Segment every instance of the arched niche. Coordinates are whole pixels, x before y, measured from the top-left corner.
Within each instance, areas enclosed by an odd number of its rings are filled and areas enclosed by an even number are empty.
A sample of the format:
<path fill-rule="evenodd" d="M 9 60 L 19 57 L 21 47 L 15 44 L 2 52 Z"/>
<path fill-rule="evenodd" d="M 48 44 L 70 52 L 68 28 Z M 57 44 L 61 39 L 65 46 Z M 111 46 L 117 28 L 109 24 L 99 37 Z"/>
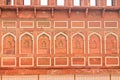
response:
<path fill-rule="evenodd" d="M 108 54 L 117 54 L 118 52 L 118 43 L 117 45 L 118 36 L 117 35 L 113 33 L 110 33 L 106 35 L 105 38 L 106 43 L 104 44 L 106 45 L 105 48 L 106 46 L 105 53 Z"/>
<path fill-rule="evenodd" d="M 29 33 L 25 33 L 21 35 L 20 38 L 20 43 L 21 41 L 20 46 L 20 53 L 23 54 L 32 54 L 33 52 L 33 36 Z"/>
<path fill-rule="evenodd" d="M 51 38 L 49 35 L 50 34 L 45 33 L 42 33 L 38 35 L 37 38 L 37 43 L 38 47 L 37 45 L 38 49 L 38 52 L 36 53 L 41 54 L 51 54 L 51 50 L 50 52 L 51 48 L 51 42 L 50 44 Z"/>
<path fill-rule="evenodd" d="M 15 40 L 16 42 L 16 38 L 12 33 L 9 33 L 5 34 L 2 38 L 2 42 L 3 46 L 2 51 L 3 54 L 15 54 L 16 44 Z"/>
<path fill-rule="evenodd" d="M 90 33 L 88 40 L 89 38 L 88 49 L 88 53 L 93 54 L 98 54 L 102 53 L 102 48 L 101 35 L 97 33 L 92 33 L 91 35 Z"/>
<path fill-rule="evenodd" d="M 67 54 L 68 52 L 68 45 L 67 47 L 68 43 L 68 41 L 67 43 L 68 39 L 67 35 L 61 32 L 57 34 L 56 34 L 54 38 L 55 43 L 54 46 L 54 53 L 57 54 Z"/>
<path fill-rule="evenodd" d="M 83 35 L 79 33 L 75 33 L 77 34 L 73 34 L 71 38 L 72 38 L 71 43 L 71 53 L 74 54 L 84 54 L 85 52 L 85 39 L 84 35 Z"/>

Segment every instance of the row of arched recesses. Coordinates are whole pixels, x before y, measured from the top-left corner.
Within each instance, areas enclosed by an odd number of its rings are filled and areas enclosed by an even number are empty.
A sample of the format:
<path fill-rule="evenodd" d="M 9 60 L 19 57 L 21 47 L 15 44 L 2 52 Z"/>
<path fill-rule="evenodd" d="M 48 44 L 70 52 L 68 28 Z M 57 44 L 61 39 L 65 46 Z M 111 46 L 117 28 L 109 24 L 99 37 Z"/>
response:
<path fill-rule="evenodd" d="M 102 52 L 102 36 L 98 33 L 94 32 L 88 35 L 88 45 L 86 45 L 86 40 L 84 35 L 78 32 L 78 33 L 73 34 L 71 37 L 71 53 L 74 54 L 80 54 L 89 53 L 94 54 L 98 53 L 96 54 L 101 54 Z M 26 32 L 21 35 L 20 34 L 19 41 L 19 53 L 22 54 L 30 54 L 34 53 L 34 42 L 38 43 L 37 44 L 36 46 L 37 52 L 37 54 L 50 54 L 51 52 L 51 36 L 48 34 L 44 32 L 38 35 L 37 37 L 37 41 L 38 42 L 34 41 L 34 36 L 30 33 Z M 65 33 L 61 32 L 57 34 L 54 37 L 54 53 L 57 54 L 65 54 L 69 53 L 68 48 L 68 37 Z M 2 53 L 5 54 L 15 54 L 16 52 L 16 37 L 15 35 L 11 33 L 8 33 L 2 36 Z M 106 34 L 105 37 L 104 45 L 105 53 L 108 54 L 115 54 L 119 53 L 118 48 L 118 35 L 115 35 L 117 34 L 111 32 L 111 33 Z M 88 46 L 87 48 L 85 47 Z M 87 51 L 89 52 L 86 52 Z"/>

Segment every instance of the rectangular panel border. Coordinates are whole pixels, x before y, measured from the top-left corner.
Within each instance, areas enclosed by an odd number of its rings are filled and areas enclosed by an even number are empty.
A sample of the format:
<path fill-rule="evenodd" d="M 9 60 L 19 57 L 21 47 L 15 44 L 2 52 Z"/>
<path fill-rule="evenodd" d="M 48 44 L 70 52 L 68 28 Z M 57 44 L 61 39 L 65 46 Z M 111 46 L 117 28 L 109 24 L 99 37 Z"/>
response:
<path fill-rule="evenodd" d="M 118 28 L 118 21 L 104 21 L 104 28 Z M 106 27 L 106 22 L 117 22 L 117 27 Z"/>
<path fill-rule="evenodd" d="M 34 57 L 19 57 L 19 67 L 34 67 Z M 32 65 L 21 65 L 21 59 L 23 58 L 31 58 L 32 60 Z"/>
<path fill-rule="evenodd" d="M 54 66 L 58 67 L 61 66 L 68 66 L 69 64 L 69 58 L 67 57 L 54 57 Z M 66 58 L 67 60 L 67 64 L 65 65 L 56 65 L 56 59 L 59 58 Z"/>
<path fill-rule="evenodd" d="M 85 21 L 71 21 L 71 28 L 85 28 Z M 83 22 L 83 27 L 73 27 L 72 23 L 73 25 L 73 22 Z"/>
<path fill-rule="evenodd" d="M 1 67 L 16 67 L 16 61 L 17 63 L 16 58 L 17 57 L 2 57 L 1 60 Z M 14 59 L 15 61 L 15 65 L 3 65 L 3 59 Z"/>
<path fill-rule="evenodd" d="M 51 21 L 41 21 L 37 21 L 37 28 L 51 28 Z M 38 23 L 40 22 L 49 22 L 50 24 L 50 26 L 48 27 L 42 27 L 38 26 Z"/>
<path fill-rule="evenodd" d="M 37 57 L 37 67 L 46 66 L 51 66 L 51 57 L 41 57 Z M 38 59 L 40 58 L 48 58 L 50 60 L 50 64 L 48 65 L 39 65 L 38 63 Z"/>
<path fill-rule="evenodd" d="M 92 28 L 90 29 L 94 28 L 92 29 L 97 28 L 101 28 L 101 21 L 88 21 L 88 28 Z M 89 23 L 91 22 L 100 22 L 100 27 L 90 27 Z"/>
<path fill-rule="evenodd" d="M 16 28 L 17 26 L 17 21 L 13 20 L 2 20 L 2 28 Z M 14 27 L 10 26 L 12 27 L 3 26 L 4 21 L 5 22 L 15 22 L 15 26 Z"/>
<path fill-rule="evenodd" d="M 86 62 L 85 64 L 86 61 L 86 58 L 85 57 L 71 57 L 71 66 L 86 66 Z M 74 65 L 73 63 L 73 59 L 75 58 L 83 58 L 84 60 L 84 64 L 82 65 Z"/>
<path fill-rule="evenodd" d="M 34 22 L 35 21 L 27 21 L 29 20 L 25 21 L 20 21 L 20 28 L 34 28 Z M 21 23 L 24 22 L 32 22 L 33 24 L 31 27 L 25 27 L 21 26 Z"/>
<path fill-rule="evenodd" d="M 102 66 L 102 57 L 97 56 L 95 57 L 96 56 L 92 57 L 88 57 L 88 66 Z M 101 64 L 99 65 L 91 65 L 90 63 L 90 59 L 92 58 L 100 58 L 101 60 Z"/>
<path fill-rule="evenodd" d="M 54 21 L 54 28 L 68 28 L 68 21 Z M 57 22 L 66 22 L 67 24 L 67 26 L 65 27 L 56 27 L 55 24 Z"/>
<path fill-rule="evenodd" d="M 105 66 L 119 66 L 119 57 L 116 57 L 112 56 L 114 57 L 110 56 L 106 56 L 105 59 Z M 107 60 L 106 59 L 108 58 L 117 58 L 118 60 L 118 64 L 117 65 L 113 64 L 114 65 L 110 64 L 112 65 L 107 64 Z"/>

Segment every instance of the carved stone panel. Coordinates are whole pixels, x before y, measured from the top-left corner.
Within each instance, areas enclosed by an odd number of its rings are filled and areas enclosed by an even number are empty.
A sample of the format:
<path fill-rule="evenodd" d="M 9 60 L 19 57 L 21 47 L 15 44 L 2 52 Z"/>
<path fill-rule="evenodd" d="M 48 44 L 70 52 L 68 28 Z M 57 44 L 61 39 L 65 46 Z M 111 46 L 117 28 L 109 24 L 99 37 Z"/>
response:
<path fill-rule="evenodd" d="M 101 53 L 101 49 L 100 38 L 99 36 L 94 34 L 94 35 L 91 36 L 89 42 L 89 53 L 94 54 Z"/>
<path fill-rule="evenodd" d="M 108 35 L 106 38 L 106 54 L 117 54 L 117 40 L 115 36 L 113 35 Z"/>
<path fill-rule="evenodd" d="M 50 41 L 48 36 L 44 34 L 40 36 L 38 40 L 38 54 L 49 54 L 50 52 Z"/>
<path fill-rule="evenodd" d="M 13 36 L 12 35 L 8 35 L 4 37 L 3 42 L 3 54 L 15 54 L 15 40 Z"/>
<path fill-rule="evenodd" d="M 63 54 L 67 53 L 67 40 L 65 36 L 61 35 L 60 35 L 56 37 L 55 44 L 55 50 L 56 52 L 54 53 L 59 54 L 65 53 Z"/>
<path fill-rule="evenodd" d="M 72 40 L 72 53 L 77 54 L 83 54 L 84 52 L 84 42 L 83 37 L 79 35 L 75 35 Z"/>
<path fill-rule="evenodd" d="M 33 53 L 33 44 L 32 37 L 27 34 L 26 34 L 22 37 L 21 42 L 21 53 L 25 54 L 29 54 Z"/>

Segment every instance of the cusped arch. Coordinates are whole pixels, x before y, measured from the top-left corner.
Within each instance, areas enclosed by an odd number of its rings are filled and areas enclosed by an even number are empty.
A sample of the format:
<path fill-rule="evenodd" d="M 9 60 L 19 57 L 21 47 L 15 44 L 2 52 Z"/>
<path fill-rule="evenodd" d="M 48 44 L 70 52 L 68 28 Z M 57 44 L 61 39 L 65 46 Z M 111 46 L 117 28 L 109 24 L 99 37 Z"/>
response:
<path fill-rule="evenodd" d="M 100 39 L 101 41 L 102 37 L 99 33 L 94 32 L 90 34 L 89 34 L 88 38 L 90 41 L 90 37 L 94 35 L 98 36 Z"/>
<path fill-rule="evenodd" d="M 102 43 L 101 39 L 102 41 L 102 36 L 98 33 L 96 32 L 94 32 L 88 35 L 88 53 L 90 53 L 90 41 L 91 37 L 95 35 L 99 37 L 98 38 L 100 39 L 100 53 L 102 53 Z"/>
<path fill-rule="evenodd" d="M 85 37 L 82 33 L 76 32 L 78 33 L 75 33 L 71 36 L 72 40 L 74 36 L 79 35 L 84 39 L 85 39 Z"/>
<path fill-rule="evenodd" d="M 118 41 L 118 35 L 112 32 L 109 33 L 105 35 L 105 41 L 106 39 L 109 35 L 111 35 L 115 36 Z"/>
<path fill-rule="evenodd" d="M 119 39 L 118 41 L 118 35 L 112 32 L 108 33 L 105 35 L 105 55 L 107 52 L 106 48 L 107 50 L 107 44 L 106 46 L 107 42 L 107 37 L 109 37 L 111 35 L 116 38 L 116 43 L 117 49 L 117 53 L 119 53 L 119 41 L 118 43 Z"/>
<path fill-rule="evenodd" d="M 68 36 L 64 33 L 62 32 L 57 33 L 54 37 L 54 40 L 56 40 L 56 37 L 60 35 L 61 35 L 65 36 L 68 41 Z"/>
<path fill-rule="evenodd" d="M 27 32 L 24 33 L 20 35 L 20 40 L 21 40 L 23 36 L 27 34 L 28 35 L 32 38 L 32 41 L 34 39 L 33 35 L 31 33 Z"/>
<path fill-rule="evenodd" d="M 37 37 L 37 41 L 38 40 L 40 36 L 44 35 L 48 36 L 49 40 L 51 40 L 51 36 L 47 33 L 45 32 L 40 33 Z"/>
<path fill-rule="evenodd" d="M 48 33 L 44 32 L 40 33 L 37 37 L 37 54 L 38 52 L 38 41 L 40 37 L 40 36 L 45 35 L 49 38 L 50 42 L 50 55 L 51 53 L 51 37 Z"/>
<path fill-rule="evenodd" d="M 73 45 L 72 42 L 73 38 L 77 35 L 81 36 L 83 38 L 84 44 L 84 54 L 85 52 L 85 37 L 82 33 L 76 32 L 78 33 L 74 33 L 71 37 L 71 54 L 73 52 L 72 45 Z"/>
<path fill-rule="evenodd" d="M 9 32 L 5 34 L 2 36 L 2 52 L 3 54 L 3 49 L 4 45 L 3 47 L 4 42 L 4 38 L 8 36 L 8 35 L 12 36 L 15 42 L 14 41 L 15 49 L 15 54 L 16 52 L 16 36 L 12 33 Z"/>
<path fill-rule="evenodd" d="M 66 38 L 67 48 L 66 47 L 67 51 L 67 55 L 69 53 L 68 50 L 68 37 L 65 33 L 61 32 L 57 33 L 54 37 L 54 53 L 55 55 L 56 47 L 55 49 L 56 41 L 55 43 L 56 38 L 60 35 L 62 35 Z"/>
<path fill-rule="evenodd" d="M 4 34 L 2 37 L 3 40 L 5 36 L 6 37 L 8 35 L 12 35 L 10 36 L 14 37 L 15 41 L 16 40 L 16 36 L 12 33 L 8 32 L 9 33 Z"/>
<path fill-rule="evenodd" d="M 21 45 L 22 41 L 21 43 L 22 37 L 24 37 L 26 35 L 30 36 L 32 41 L 32 53 L 34 53 L 34 38 L 32 34 L 28 32 L 24 32 L 26 33 L 21 34 L 19 38 L 19 52 L 21 55 L 21 50 L 22 50 Z"/>

